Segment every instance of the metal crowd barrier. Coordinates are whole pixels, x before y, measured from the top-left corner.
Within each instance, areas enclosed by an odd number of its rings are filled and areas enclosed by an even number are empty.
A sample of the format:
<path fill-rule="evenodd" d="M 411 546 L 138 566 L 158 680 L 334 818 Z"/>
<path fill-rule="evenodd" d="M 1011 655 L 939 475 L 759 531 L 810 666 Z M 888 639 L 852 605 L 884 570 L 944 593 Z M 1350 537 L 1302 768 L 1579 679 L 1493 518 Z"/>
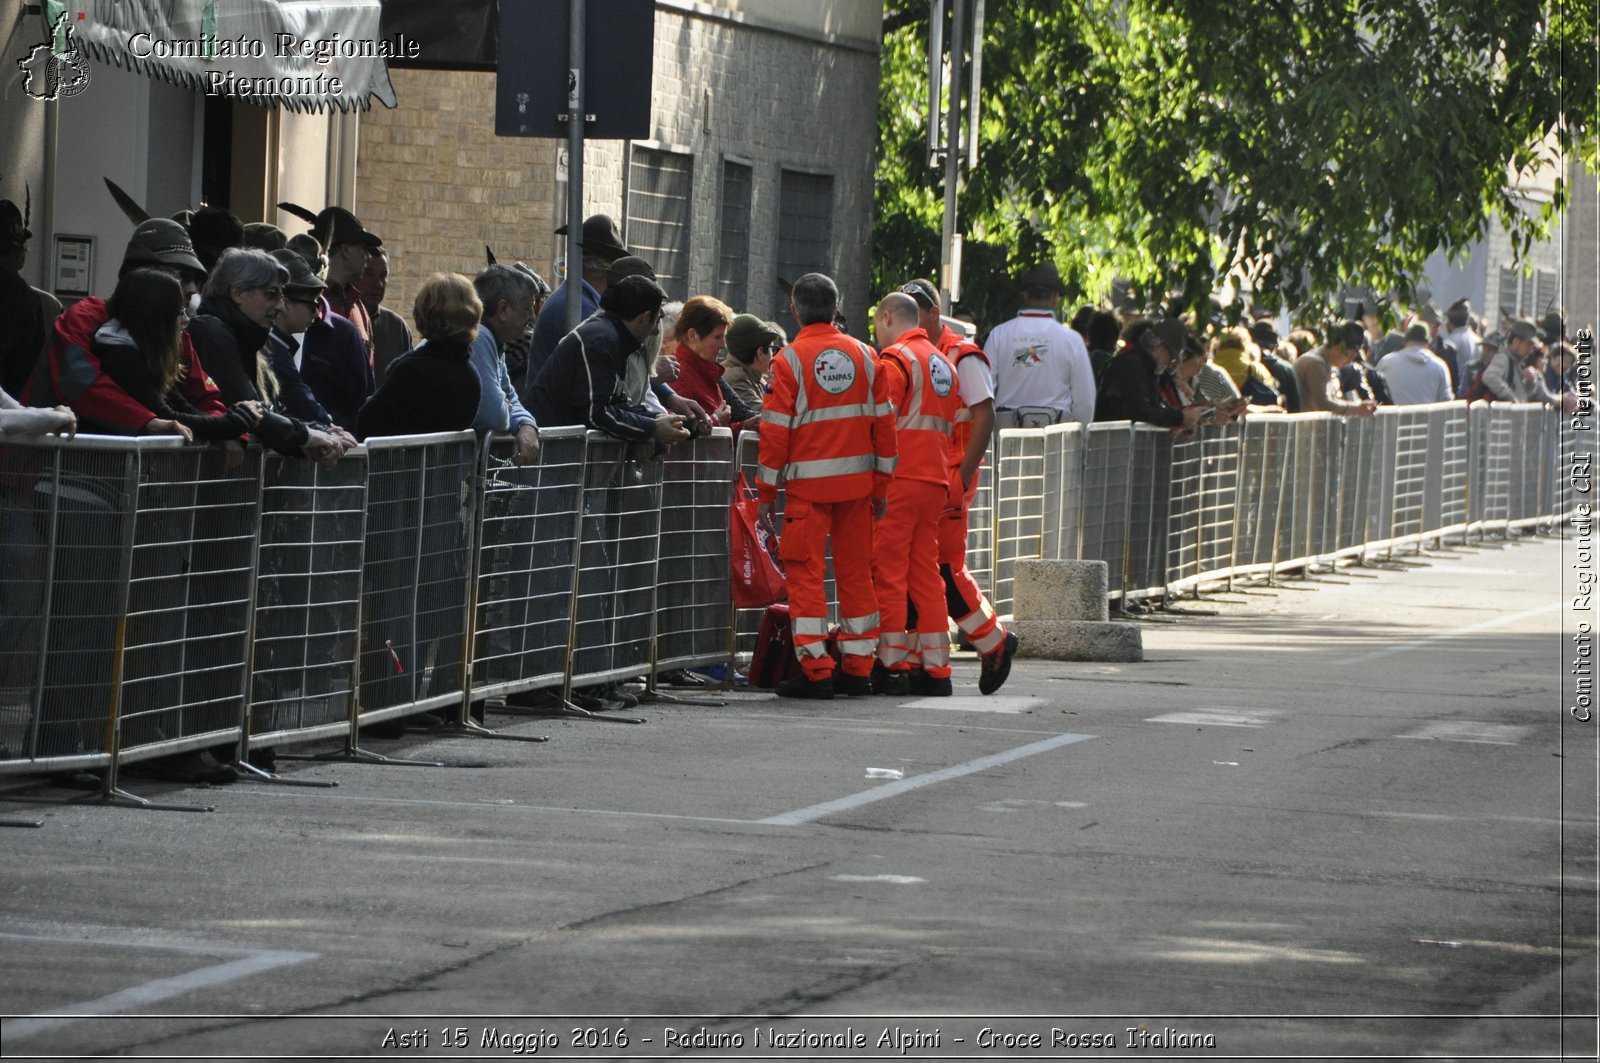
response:
<path fill-rule="evenodd" d="M 1010 575 L 1017 558 L 1091 558 L 1108 562 L 1111 597 L 1168 596 L 1219 579 L 1279 574 L 1461 537 L 1491 534 L 1548 523 L 1571 510 L 1575 497 L 1568 475 L 1577 443 L 1557 413 L 1537 404 L 1450 404 L 1382 408 L 1375 417 L 1342 419 L 1328 414 L 1260 415 L 1241 425 L 1213 426 L 1175 442 L 1169 430 L 1110 422 L 1091 425 L 1076 456 L 1066 456 L 1047 429 L 1008 429 L 998 434 L 999 473 L 994 489 L 994 604 L 1002 614 L 1011 608 Z"/>
<path fill-rule="evenodd" d="M 729 518 L 733 484 L 729 474 L 733 459 L 733 434 L 728 428 L 718 428 L 694 447 L 669 449 L 661 464 L 660 532 L 658 550 L 659 568 L 655 588 L 655 640 L 651 655 L 652 671 L 720 664 L 731 668 L 733 650 L 730 643 Z"/>
<path fill-rule="evenodd" d="M 376 438 L 367 440 L 366 528 L 363 567 L 359 672 L 359 720 L 363 725 L 451 705 L 460 700 L 465 678 L 463 652 L 467 624 L 468 580 L 478 497 L 473 484 L 477 458 L 476 436 L 468 431 L 438 435 Z"/>
<path fill-rule="evenodd" d="M 367 448 L 357 446 L 332 468 L 271 453 L 263 457 L 250 698 L 249 745 L 258 747 L 333 737 L 348 733 L 355 704 L 366 524 Z"/>
<path fill-rule="evenodd" d="M 0 553 L 7 568 L 0 595 L 0 771 L 108 769 L 107 791 L 115 790 L 117 766 L 172 753 L 239 742 L 245 719 L 259 497 L 259 453 L 231 456 L 219 450 L 185 447 L 178 438 L 79 437 L 75 440 L 5 440 L 0 446 Z"/>
<path fill-rule="evenodd" d="M 597 685 L 643 674 L 649 669 L 656 608 L 657 545 L 661 519 L 663 465 L 658 461 L 641 461 L 629 456 L 630 444 L 596 432 L 589 432 L 586 453 L 581 542 L 576 595 L 577 622 L 569 677 L 575 686 Z"/>
<path fill-rule="evenodd" d="M 120 764 L 205 747 L 249 747 L 355 734 L 360 725 L 493 695 L 654 675 L 656 669 L 726 662 L 731 646 L 727 511 L 735 468 L 754 469 L 756 436 L 718 432 L 654 461 L 601 434 L 547 431 L 540 459 L 518 467 L 507 437 L 481 447 L 471 433 L 370 440 L 330 469 L 250 450 L 242 457 L 169 439 L 0 440 L 0 773 L 106 769 L 109 792 Z M 1014 562 L 1026 556 L 1106 560 L 1113 595 L 1165 595 L 1238 574 L 1279 574 L 1378 550 L 1498 533 L 1561 519 L 1579 499 L 1570 474 L 1582 444 L 1561 416 L 1540 406 L 1445 404 L 1344 421 L 1323 414 L 1263 417 L 1175 442 L 1166 430 L 1123 423 L 1000 432 L 972 514 L 969 565 L 1009 612 Z M 734 616 L 741 637 L 760 610 Z"/>
<path fill-rule="evenodd" d="M 482 450 L 477 563 L 473 586 L 472 673 L 471 689 L 473 697 L 500 697 L 560 686 L 565 677 L 578 568 L 587 440 L 585 430 L 575 427 L 543 431 L 539 459 L 524 466 L 515 463 L 515 439 L 496 436 Z"/>

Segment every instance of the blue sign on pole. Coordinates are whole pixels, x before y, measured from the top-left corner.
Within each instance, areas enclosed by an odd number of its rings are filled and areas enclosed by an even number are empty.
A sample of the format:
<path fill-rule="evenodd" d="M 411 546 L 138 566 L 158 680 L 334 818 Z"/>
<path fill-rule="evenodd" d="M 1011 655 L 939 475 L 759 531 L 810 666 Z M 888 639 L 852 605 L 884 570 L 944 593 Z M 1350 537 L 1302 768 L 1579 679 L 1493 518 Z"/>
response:
<path fill-rule="evenodd" d="M 567 117 L 572 71 L 568 55 L 570 0 L 499 0 L 496 135 L 566 139 L 569 135 Z M 583 55 L 585 113 L 593 117 L 582 130 L 584 139 L 648 139 L 651 135 L 650 117 L 653 64 L 654 0 L 606 0 L 587 5 Z"/>

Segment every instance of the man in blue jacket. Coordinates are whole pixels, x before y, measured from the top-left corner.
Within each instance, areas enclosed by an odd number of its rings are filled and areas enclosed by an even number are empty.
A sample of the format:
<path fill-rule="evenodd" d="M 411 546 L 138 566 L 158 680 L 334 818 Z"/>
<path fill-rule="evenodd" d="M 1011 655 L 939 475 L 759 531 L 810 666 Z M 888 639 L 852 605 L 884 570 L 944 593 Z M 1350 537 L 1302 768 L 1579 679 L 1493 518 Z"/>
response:
<path fill-rule="evenodd" d="M 480 379 L 480 406 L 472 426 L 481 436 L 492 432 L 513 433 L 517 441 L 515 458 L 520 464 L 532 461 L 539 454 L 540 442 L 535 419 L 525 408 L 512 384 L 502 352 L 506 345 L 520 340 L 532 315 L 538 289 L 532 276 L 514 268 L 497 264 L 488 266 L 475 277 L 474 285 L 484 309 L 482 323 L 472 348 L 471 361 Z"/>

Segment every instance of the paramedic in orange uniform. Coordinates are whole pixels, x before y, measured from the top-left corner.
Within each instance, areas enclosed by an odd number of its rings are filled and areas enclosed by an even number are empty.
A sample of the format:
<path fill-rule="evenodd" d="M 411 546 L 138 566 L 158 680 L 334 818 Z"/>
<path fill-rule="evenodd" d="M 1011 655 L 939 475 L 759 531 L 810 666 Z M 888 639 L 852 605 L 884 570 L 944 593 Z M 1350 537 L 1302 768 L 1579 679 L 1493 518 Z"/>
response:
<path fill-rule="evenodd" d="M 785 492 L 785 512 L 779 547 L 787 578 L 794 644 L 803 674 L 778 685 L 778 696 L 812 698 L 869 694 L 879 628 L 878 604 L 871 579 L 874 521 L 884 516 L 896 452 L 893 412 L 886 395 L 886 383 L 872 348 L 835 328 L 839 294 L 832 279 L 812 272 L 793 283 L 790 309 L 802 329 L 774 360 L 760 428 L 758 496 L 760 519 L 771 520 L 780 482 Z M 826 552 L 830 536 L 841 617 L 839 644 L 844 674 L 834 680 L 834 661 L 827 649 Z"/>
<path fill-rule="evenodd" d="M 952 692 L 946 607 L 939 567 L 939 534 L 943 515 L 950 506 L 950 452 L 954 415 L 963 408 L 954 370 L 920 326 L 917 303 L 907 294 L 893 293 L 882 299 L 875 320 L 880 353 L 880 373 L 887 378 L 888 396 L 896 411 L 897 462 L 886 515 L 877 527 L 872 571 L 880 607 L 879 661 L 883 668 L 874 672 L 874 690 L 880 693 L 949 696 Z M 907 633 L 908 593 L 918 616 L 914 634 Z"/>
<path fill-rule="evenodd" d="M 956 368 L 965 409 L 956 419 L 950 474 L 953 505 L 941 525 L 939 562 L 945 585 L 948 614 L 982 658 L 979 692 L 991 695 L 1006 681 L 1018 643 L 1016 635 L 1006 630 L 965 563 L 968 534 L 968 513 L 978 486 L 979 471 L 992 435 L 994 419 L 993 378 L 989 360 L 981 348 L 959 336 L 941 320 L 939 296 L 929 281 L 918 278 L 902 286 L 900 291 L 911 296 L 919 307 L 919 324 Z"/>

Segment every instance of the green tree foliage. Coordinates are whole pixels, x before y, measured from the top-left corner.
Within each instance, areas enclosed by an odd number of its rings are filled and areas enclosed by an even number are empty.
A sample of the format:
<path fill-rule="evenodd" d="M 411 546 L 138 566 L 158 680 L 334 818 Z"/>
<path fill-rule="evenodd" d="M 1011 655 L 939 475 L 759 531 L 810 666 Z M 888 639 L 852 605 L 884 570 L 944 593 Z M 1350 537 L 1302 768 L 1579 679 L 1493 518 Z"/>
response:
<path fill-rule="evenodd" d="M 1522 251 L 1545 235 L 1569 193 L 1563 179 L 1546 209 L 1530 212 L 1514 189 L 1515 177 L 1574 156 L 1597 163 L 1596 13 L 1594 4 L 1522 0 L 1092 0 L 993 0 L 987 5 L 978 163 L 959 192 L 959 213 L 967 244 L 963 295 L 996 316 L 1010 311 L 1007 274 L 1049 256 L 1083 292 L 1104 293 L 1113 275 L 1130 278 L 1138 290 L 1199 306 L 1226 277 L 1244 277 L 1263 305 L 1301 305 L 1356 285 L 1410 299 L 1424 262 L 1435 250 L 1462 251 L 1499 223 Z M 925 140 L 928 14 L 927 0 L 891 0 L 886 6 L 881 80 L 875 272 L 881 287 L 935 269 L 942 218 L 943 173 L 927 164 Z"/>

